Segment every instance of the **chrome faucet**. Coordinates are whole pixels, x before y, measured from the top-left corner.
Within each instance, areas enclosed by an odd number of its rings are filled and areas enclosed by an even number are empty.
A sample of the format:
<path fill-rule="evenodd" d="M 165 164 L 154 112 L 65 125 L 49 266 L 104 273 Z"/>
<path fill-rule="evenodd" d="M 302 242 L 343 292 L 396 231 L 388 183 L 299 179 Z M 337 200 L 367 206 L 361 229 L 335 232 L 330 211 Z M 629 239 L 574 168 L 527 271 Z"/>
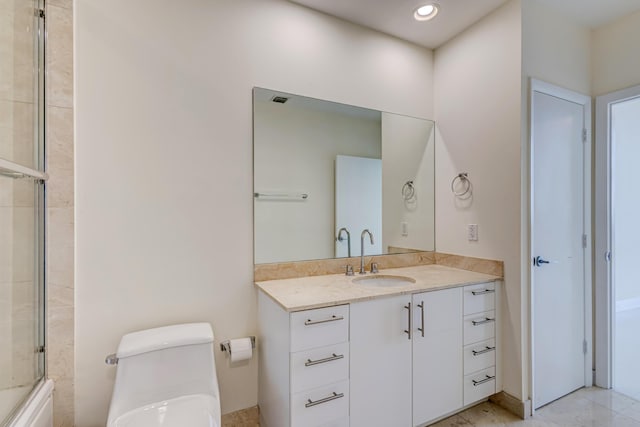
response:
<path fill-rule="evenodd" d="M 345 239 L 341 236 L 343 231 L 345 232 L 347 236 L 348 252 L 348 257 L 351 257 L 351 251 L 350 234 L 348 230 L 344 227 L 338 231 L 338 234 L 336 240 L 340 242 L 341 242 Z"/>
<path fill-rule="evenodd" d="M 361 236 L 361 256 L 360 269 L 359 274 L 364 275 L 362 274 L 366 274 L 364 264 L 364 238 L 365 234 L 369 234 L 371 246 L 372 245 L 374 244 L 374 240 L 373 235 L 368 229 L 366 229 L 362 231 Z"/>

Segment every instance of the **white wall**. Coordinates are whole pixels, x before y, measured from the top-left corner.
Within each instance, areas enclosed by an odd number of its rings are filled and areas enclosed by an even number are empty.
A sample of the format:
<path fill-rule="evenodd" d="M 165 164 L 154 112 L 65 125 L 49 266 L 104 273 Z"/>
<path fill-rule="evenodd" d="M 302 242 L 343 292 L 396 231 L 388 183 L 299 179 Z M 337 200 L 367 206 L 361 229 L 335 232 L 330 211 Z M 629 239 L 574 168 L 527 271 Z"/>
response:
<path fill-rule="evenodd" d="M 503 332 L 503 374 L 505 391 L 518 398 L 524 397 L 525 377 L 522 367 L 527 356 L 523 349 L 525 325 L 522 319 L 524 290 L 520 280 L 521 184 L 521 6 L 519 0 L 512 0 L 495 11 L 437 50 L 435 56 L 436 156 L 436 225 L 436 248 L 442 252 L 505 260 L 505 291 Z M 471 204 L 458 203 L 448 185 L 458 172 L 468 172 L 473 186 L 473 199 Z M 467 226 L 470 222 L 479 226 L 479 242 L 467 242 Z"/>
<path fill-rule="evenodd" d="M 526 107 L 528 100 L 528 78 L 534 78 L 585 94 L 589 96 L 591 89 L 591 32 L 589 28 L 580 25 L 558 12 L 550 9 L 548 3 L 542 3 L 537 0 L 522 1 L 522 71 L 525 78 L 523 85 L 524 90 L 523 101 Z"/>
<path fill-rule="evenodd" d="M 596 29 L 592 33 L 592 95 L 598 96 L 640 84 L 640 43 L 640 11 Z"/>
<path fill-rule="evenodd" d="M 306 193 L 310 196 L 304 201 L 256 200 L 254 207 L 255 223 L 255 263 L 264 263 L 332 258 L 335 254 L 335 163 L 337 154 L 381 159 L 381 147 L 380 114 L 376 118 L 364 117 L 337 112 L 279 104 L 268 101 L 254 101 L 254 176 L 256 192 L 283 192 Z"/>
<path fill-rule="evenodd" d="M 382 113 L 383 203 L 383 234 L 384 252 L 391 246 L 398 248 L 424 250 L 435 250 L 435 207 L 434 183 L 435 173 L 435 135 L 433 122 L 395 114 Z M 409 180 L 414 180 L 415 198 L 405 202 L 402 193 L 403 185 Z M 402 236 L 402 222 L 407 222 L 408 235 Z"/>
<path fill-rule="evenodd" d="M 208 321 L 213 324 L 216 340 L 256 334 L 256 292 L 253 285 L 252 146 L 252 86 L 258 86 L 418 117 L 433 118 L 433 59 L 430 51 L 280 0 L 187 0 L 179 2 L 167 0 L 75 0 L 76 128 L 76 426 L 104 426 L 115 370 L 103 364 L 104 356 L 115 350 L 122 333 L 177 322 Z M 230 369 L 224 356 L 216 350 L 223 413 L 257 404 L 257 363 Z"/>
<path fill-rule="evenodd" d="M 640 209 L 640 202 L 635 177 L 638 159 L 640 158 L 640 97 L 626 102 L 616 104 L 612 106 L 612 154 L 613 220 L 614 227 L 613 250 L 614 256 L 613 271 L 615 279 L 615 297 L 617 304 L 628 299 L 627 303 L 640 303 L 640 282 L 637 275 L 637 245 L 640 238 L 640 231 L 637 226 L 638 213 Z"/>

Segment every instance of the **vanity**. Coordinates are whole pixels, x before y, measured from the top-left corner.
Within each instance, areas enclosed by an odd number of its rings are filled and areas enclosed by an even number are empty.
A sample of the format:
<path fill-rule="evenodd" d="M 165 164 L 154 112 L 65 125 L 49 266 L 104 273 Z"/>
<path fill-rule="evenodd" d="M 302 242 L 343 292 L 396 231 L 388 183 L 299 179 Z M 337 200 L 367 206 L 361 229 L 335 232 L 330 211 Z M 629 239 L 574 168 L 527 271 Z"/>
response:
<path fill-rule="evenodd" d="M 425 426 L 487 398 L 502 390 L 500 375 L 500 277 L 438 265 L 423 265 L 382 270 L 378 275 L 350 276 L 339 274 L 257 282 L 260 332 L 259 401 L 262 425 L 269 427 L 373 427 Z"/>

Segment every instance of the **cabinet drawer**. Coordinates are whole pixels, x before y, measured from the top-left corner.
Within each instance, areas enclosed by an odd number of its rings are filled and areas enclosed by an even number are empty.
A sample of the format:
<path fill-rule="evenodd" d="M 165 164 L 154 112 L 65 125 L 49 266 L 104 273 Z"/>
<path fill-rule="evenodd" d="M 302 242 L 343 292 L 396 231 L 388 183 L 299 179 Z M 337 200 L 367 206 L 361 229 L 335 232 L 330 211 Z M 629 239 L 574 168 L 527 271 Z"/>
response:
<path fill-rule="evenodd" d="M 340 382 L 291 395 L 291 427 L 317 427 L 331 425 L 330 423 L 344 418 L 349 416 L 349 381 Z"/>
<path fill-rule="evenodd" d="M 349 305 L 342 305 L 332 307 L 296 312 L 291 314 L 291 352 L 295 352 L 348 341 L 349 339 Z"/>
<path fill-rule="evenodd" d="M 475 343 L 487 340 L 495 337 L 495 311 L 487 311 L 487 312 L 470 315 L 464 317 L 464 345 Z"/>
<path fill-rule="evenodd" d="M 464 289 L 464 315 L 466 315 L 494 310 L 495 306 L 495 283 L 486 283 L 482 284 L 467 286 Z"/>
<path fill-rule="evenodd" d="M 349 342 L 322 347 L 290 354 L 291 393 L 296 393 L 305 390 L 319 387 L 324 385 L 338 382 L 349 378 Z"/>
<path fill-rule="evenodd" d="M 495 367 L 490 368 L 464 377 L 464 406 L 468 405 L 490 396 L 496 392 Z"/>
<path fill-rule="evenodd" d="M 464 375 L 466 375 L 495 366 L 495 356 L 496 354 L 495 339 L 491 339 L 483 342 L 469 345 L 464 347 Z"/>

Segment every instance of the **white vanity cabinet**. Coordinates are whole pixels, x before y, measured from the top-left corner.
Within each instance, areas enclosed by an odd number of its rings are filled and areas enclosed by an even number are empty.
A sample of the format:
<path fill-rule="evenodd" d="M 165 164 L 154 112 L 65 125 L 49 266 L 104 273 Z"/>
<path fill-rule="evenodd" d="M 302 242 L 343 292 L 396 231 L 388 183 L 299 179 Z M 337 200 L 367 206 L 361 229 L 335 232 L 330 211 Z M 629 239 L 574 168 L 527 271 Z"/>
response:
<path fill-rule="evenodd" d="M 461 347 L 462 339 L 462 288 L 453 288 L 444 290 L 387 298 L 351 304 L 351 418 L 353 426 L 418 426 L 452 412 L 462 407 L 462 377 L 463 372 Z"/>
<path fill-rule="evenodd" d="M 500 282 L 498 281 L 402 295 L 380 296 L 372 299 L 318 309 L 288 312 L 263 292 L 259 293 L 260 350 L 259 365 L 259 401 L 262 425 L 269 427 L 412 427 L 425 426 L 481 400 L 501 390 L 498 323 Z"/>
<path fill-rule="evenodd" d="M 259 371 L 259 402 L 261 413 L 261 425 L 269 427 L 349 427 L 349 359 L 349 304 L 288 313 L 267 296 L 260 292 L 259 299 L 260 344 Z"/>

